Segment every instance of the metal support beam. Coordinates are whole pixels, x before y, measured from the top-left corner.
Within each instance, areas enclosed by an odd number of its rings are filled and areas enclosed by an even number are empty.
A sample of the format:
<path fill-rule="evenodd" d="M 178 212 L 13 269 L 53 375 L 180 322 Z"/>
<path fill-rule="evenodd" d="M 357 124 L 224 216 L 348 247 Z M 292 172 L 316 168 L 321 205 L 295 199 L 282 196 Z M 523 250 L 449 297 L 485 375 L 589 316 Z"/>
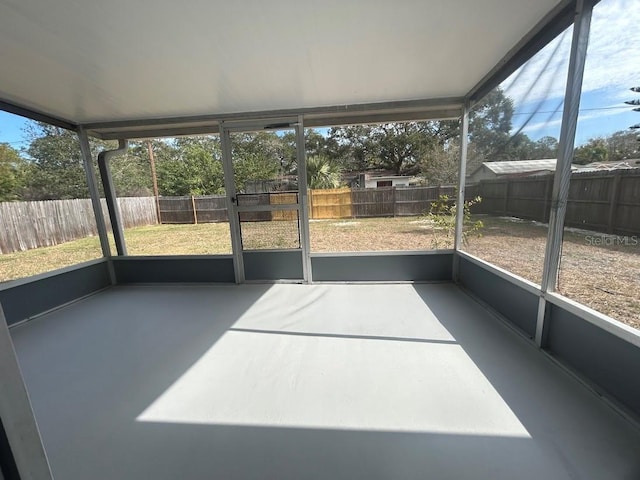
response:
<path fill-rule="evenodd" d="M 573 23 L 576 0 L 562 0 L 510 50 L 482 80 L 471 89 L 467 96 L 470 100 L 472 106 L 480 100 L 514 72 L 563 31 Z"/>
<path fill-rule="evenodd" d="M 110 219 L 118 256 L 119 255 L 127 255 L 126 247 L 123 230 L 123 226 L 117 201 L 117 198 L 109 165 L 109 160 L 114 156 L 120 154 L 125 153 L 128 147 L 128 140 L 119 140 L 119 145 L 118 149 L 100 152 L 98 156 L 98 165 L 100 172 Z"/>
<path fill-rule="evenodd" d="M 232 247 L 235 278 L 236 283 L 244 283 L 245 279 L 241 234 L 237 207 L 235 183 L 232 157 L 230 133 L 223 121 L 220 125 L 220 136 L 223 164 L 224 180 L 230 229 Z"/>
<path fill-rule="evenodd" d="M 557 165 L 555 170 L 552 194 L 549 226 L 541 288 L 543 293 L 555 291 L 560 260 L 563 237 L 564 224 L 571 177 L 571 165 L 573 154 L 585 63 L 586 59 L 592 11 L 594 2 L 590 0 L 578 0 L 576 7 L 573 33 L 559 144 Z M 543 346 L 544 324 L 546 305 L 546 301 L 541 297 L 538 314 L 535 340 L 539 346 Z"/>
<path fill-rule="evenodd" d="M 454 246 L 453 269 L 452 277 L 454 282 L 459 281 L 459 258 L 457 253 L 461 248 L 463 242 L 465 187 L 467 157 L 468 141 L 469 115 L 469 101 L 466 100 L 462 111 L 460 130 L 460 152 L 458 172 L 458 184 L 455 233 Z"/>
<path fill-rule="evenodd" d="M 341 125 L 355 123 L 366 123 L 457 118 L 464 99 L 460 97 L 447 97 L 416 100 L 383 102 L 359 104 L 345 104 L 328 106 L 262 111 L 243 112 L 223 114 L 122 121 L 99 122 L 84 125 L 89 133 L 103 139 L 142 138 L 209 133 L 220 133 L 222 121 L 229 125 L 238 120 L 244 121 L 251 120 L 261 122 L 266 118 L 281 117 L 296 118 L 300 115 L 304 116 L 305 124 L 310 127 Z"/>
<path fill-rule="evenodd" d="M 307 178 L 306 157 L 305 134 L 304 129 L 303 116 L 299 114 L 296 129 L 296 145 L 297 161 L 298 183 L 299 198 L 298 200 L 300 208 L 299 213 L 299 228 L 303 267 L 303 278 L 305 282 L 312 283 L 312 275 L 310 251 L 309 211 L 308 202 L 308 191 Z"/>
<path fill-rule="evenodd" d="M 0 110 L 27 118 L 35 121 L 42 122 L 69 130 L 75 131 L 78 128 L 76 124 L 68 120 L 51 115 L 29 108 L 25 107 L 6 101 L 0 100 Z"/>
<path fill-rule="evenodd" d="M 7 436 L 13 459 L 21 480 L 52 480 L 53 478 L 31 405 L 27 390 L 23 380 L 11 338 L 1 305 L 0 307 L 0 417 Z"/>
<path fill-rule="evenodd" d="M 110 257 L 111 254 L 107 236 L 108 232 L 104 218 L 96 177 L 91 150 L 87 133 L 83 127 L 79 127 L 78 134 L 85 172 L 88 187 L 96 222 L 97 229 L 100 240 L 103 256 Z"/>
<path fill-rule="evenodd" d="M 107 258 L 111 258 L 111 253 L 108 238 L 108 232 L 101 203 L 93 160 L 87 133 L 83 127 L 78 127 L 78 134 L 83 160 L 86 178 L 95 218 L 97 230 L 100 241 L 103 256 Z M 112 284 L 115 284 L 115 278 L 111 262 L 109 262 L 109 271 Z"/>

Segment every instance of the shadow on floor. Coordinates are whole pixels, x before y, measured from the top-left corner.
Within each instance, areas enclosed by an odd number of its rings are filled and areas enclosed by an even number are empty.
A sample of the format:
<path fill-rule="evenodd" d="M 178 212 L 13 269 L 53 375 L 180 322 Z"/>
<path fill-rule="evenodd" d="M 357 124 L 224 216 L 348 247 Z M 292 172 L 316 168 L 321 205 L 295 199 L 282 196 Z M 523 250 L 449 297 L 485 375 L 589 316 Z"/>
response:
<path fill-rule="evenodd" d="M 636 454 L 640 449 L 639 434 L 574 380 L 559 370 L 452 284 L 408 286 L 276 285 L 148 287 L 114 288 L 12 330 L 18 355 L 56 478 L 68 480 L 100 479 L 253 479 L 513 479 L 637 478 L 640 471 Z M 526 429 L 529 436 L 484 435 L 470 432 L 398 431 L 237 424 L 139 421 L 140 414 L 213 350 L 251 344 L 267 348 L 256 361 L 269 361 L 269 340 L 285 351 L 272 351 L 286 360 L 290 346 L 308 348 L 338 341 L 336 356 L 347 351 L 356 361 L 367 357 L 356 349 L 393 345 L 392 353 L 412 349 L 428 366 L 432 349 L 462 349 Z M 218 365 L 221 369 L 241 373 L 255 353 L 249 348 L 219 357 L 237 364 Z M 249 372 L 236 378 L 239 384 L 257 381 Z M 403 393 L 379 391 L 381 400 Z M 199 378 L 212 383 L 206 368 Z M 389 404 L 387 413 L 394 416 L 397 405 Z M 341 366 L 347 373 L 351 364 Z"/>
<path fill-rule="evenodd" d="M 449 285 L 414 285 L 416 292 L 441 323 L 451 334 L 503 399 L 529 433 L 536 444 L 547 450 L 550 456 L 562 463 L 572 478 L 640 478 L 640 432 L 585 387 L 541 354 L 530 342 L 513 331 L 467 295 Z"/>

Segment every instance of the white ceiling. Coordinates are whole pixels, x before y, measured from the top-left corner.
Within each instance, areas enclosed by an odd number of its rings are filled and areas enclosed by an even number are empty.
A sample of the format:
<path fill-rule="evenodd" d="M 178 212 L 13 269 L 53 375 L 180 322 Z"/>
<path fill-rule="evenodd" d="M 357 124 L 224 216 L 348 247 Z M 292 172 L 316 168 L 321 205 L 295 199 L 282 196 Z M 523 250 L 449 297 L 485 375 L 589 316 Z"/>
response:
<path fill-rule="evenodd" d="M 107 0 L 0 0 L 0 99 L 77 123 L 223 114 L 461 96 L 465 95 L 560 1 L 556 0 L 236 0 Z"/>

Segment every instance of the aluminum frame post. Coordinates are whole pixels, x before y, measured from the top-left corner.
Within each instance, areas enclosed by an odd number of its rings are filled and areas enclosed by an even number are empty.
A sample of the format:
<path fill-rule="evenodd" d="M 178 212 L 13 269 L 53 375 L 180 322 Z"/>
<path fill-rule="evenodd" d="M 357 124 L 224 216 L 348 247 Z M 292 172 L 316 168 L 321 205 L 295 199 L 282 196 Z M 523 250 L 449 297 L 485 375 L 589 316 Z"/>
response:
<path fill-rule="evenodd" d="M 296 135 L 296 147 L 299 197 L 298 201 L 299 205 L 299 224 L 303 266 L 303 280 L 307 283 L 312 283 L 312 273 L 310 251 L 309 209 L 308 208 L 308 194 L 305 138 L 303 117 L 299 116 L 295 127 Z"/>
<path fill-rule="evenodd" d="M 224 180 L 230 229 L 232 248 L 235 279 L 236 283 L 244 283 L 245 279 L 244 264 L 241 235 L 237 207 L 237 201 L 231 147 L 230 134 L 223 121 L 220 124 L 220 136 L 223 164 Z"/>
<path fill-rule="evenodd" d="M 4 314 L 0 305 L 0 383 L 2 390 L 0 397 L 0 416 L 20 478 L 24 480 L 53 480 L 53 477 L 30 401 L 27 389 L 24 382 Z"/>
<path fill-rule="evenodd" d="M 114 156 L 122 153 L 126 153 L 128 146 L 128 140 L 121 139 L 117 149 L 100 152 L 98 156 L 98 165 L 100 172 L 113 233 L 117 254 L 121 256 L 126 256 L 127 252 L 120 212 L 117 202 L 117 197 L 109 165 L 110 159 Z"/>
<path fill-rule="evenodd" d="M 79 139 L 81 152 L 83 156 L 83 160 L 86 178 L 95 218 L 97 230 L 101 245 L 102 252 L 104 257 L 111 258 L 111 253 L 108 238 L 108 233 L 98 189 L 95 170 L 91 151 L 88 136 L 83 127 L 79 127 L 77 132 Z"/>
<path fill-rule="evenodd" d="M 458 173 L 458 184 L 456 216 L 454 244 L 454 249 L 452 278 L 454 282 L 459 282 L 459 258 L 458 253 L 463 242 L 465 187 L 466 170 L 468 146 L 469 112 L 470 105 L 469 99 L 465 99 L 461 117 L 460 134 L 460 151 Z"/>
<path fill-rule="evenodd" d="M 574 25 L 567 79 L 556 169 L 554 174 L 549 225 L 541 287 L 542 295 L 540 299 L 536 329 L 535 340 L 538 346 L 543 346 L 544 327 L 546 312 L 546 302 L 544 295 L 555 290 L 559 267 L 563 237 L 564 224 L 571 177 L 571 168 L 584 71 L 586 60 L 592 12 L 594 0 L 577 0 Z"/>

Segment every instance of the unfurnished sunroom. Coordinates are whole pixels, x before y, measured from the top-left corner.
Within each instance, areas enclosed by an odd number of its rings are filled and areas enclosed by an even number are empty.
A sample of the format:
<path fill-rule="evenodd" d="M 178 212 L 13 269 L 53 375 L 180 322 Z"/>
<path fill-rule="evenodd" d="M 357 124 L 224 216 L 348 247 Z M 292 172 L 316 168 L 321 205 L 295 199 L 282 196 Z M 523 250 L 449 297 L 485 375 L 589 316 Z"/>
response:
<path fill-rule="evenodd" d="M 637 244 L 640 189 L 635 169 L 600 178 L 593 172 L 571 174 L 582 102 L 591 102 L 582 85 L 589 51 L 634 5 L 612 0 L 329 2 L 96 2 L 0 0 L 0 109 L 76 133 L 99 243 L 98 259 L 0 284 L 3 323 L 0 332 L 0 479 L 281 478 L 409 479 L 428 478 L 637 478 L 640 474 L 640 334 L 637 328 L 639 271 Z M 466 209 L 453 209 L 451 243 L 433 247 L 397 242 L 398 248 L 366 248 L 378 238 L 371 234 L 360 245 L 344 239 L 339 252 L 322 247 L 307 180 L 309 128 L 448 120 L 455 126 L 456 182 L 447 191 L 450 206 L 481 196 L 487 237 L 510 229 L 491 250 L 484 244 L 466 245 Z M 139 255 L 124 221 L 110 166 L 136 139 L 215 134 L 219 146 L 228 251 L 213 255 Z M 474 112 L 488 95 L 511 86 L 533 102 L 558 134 L 556 170 L 550 176 L 472 184 L 467 166 L 476 151 Z M 248 132 L 285 132 L 292 143 L 294 168 L 286 195 L 251 191 L 238 183 L 238 144 Z M 615 286 L 596 284 L 605 301 L 590 305 L 591 290 L 573 294 L 567 271 L 582 279 L 619 275 Z M 587 250 L 577 237 L 608 240 L 619 239 L 609 250 Z M 532 114 L 504 139 L 510 149 L 532 125 Z M 543 74 L 562 79 L 561 102 L 555 102 Z M 95 153 L 92 140 L 118 140 L 117 148 Z M 402 189 L 390 188 L 395 204 L 413 202 Z M 534 70 L 535 81 L 523 89 L 523 79 Z M 509 257 L 520 267 L 512 269 L 500 263 Z M 536 57 L 544 49 L 560 56 Z M 337 228 L 323 233 L 341 238 Z M 589 190 L 590 200 L 575 196 Z"/>

